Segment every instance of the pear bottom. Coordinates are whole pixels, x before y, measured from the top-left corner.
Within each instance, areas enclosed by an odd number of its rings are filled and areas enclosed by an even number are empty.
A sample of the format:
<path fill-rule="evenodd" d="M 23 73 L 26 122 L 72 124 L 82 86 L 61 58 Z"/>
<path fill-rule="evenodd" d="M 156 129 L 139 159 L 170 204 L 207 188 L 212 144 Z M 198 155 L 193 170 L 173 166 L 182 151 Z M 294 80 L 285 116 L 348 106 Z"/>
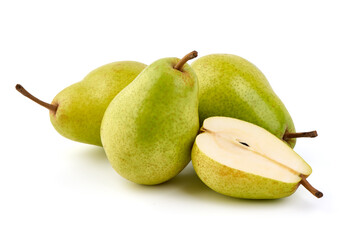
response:
<path fill-rule="evenodd" d="M 147 159 L 143 158 L 142 161 L 135 161 L 137 160 L 132 161 L 116 158 L 116 161 L 112 161 L 112 155 L 111 158 L 108 157 L 113 168 L 119 175 L 128 180 L 135 183 L 143 185 L 158 185 L 168 181 L 177 175 L 186 167 L 190 160 L 186 159 L 182 161 L 170 162 L 163 161 L 162 164 L 158 164 L 152 159 Z"/>
<path fill-rule="evenodd" d="M 289 196 L 295 192 L 299 185 L 299 183 L 288 183 L 267 178 L 235 169 L 221 164 L 205 155 L 198 147 L 195 142 L 192 152 L 192 162 L 195 170 L 200 179 L 209 187 L 213 190 L 224 195 L 238 198 L 251 199 L 276 199 Z"/>

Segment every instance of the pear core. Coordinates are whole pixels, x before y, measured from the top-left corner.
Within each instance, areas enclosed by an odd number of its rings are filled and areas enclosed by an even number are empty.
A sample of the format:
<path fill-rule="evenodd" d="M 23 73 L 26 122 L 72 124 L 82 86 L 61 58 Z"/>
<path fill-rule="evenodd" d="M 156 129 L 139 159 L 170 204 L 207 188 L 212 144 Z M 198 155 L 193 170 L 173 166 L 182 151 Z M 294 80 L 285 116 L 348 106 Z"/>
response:
<path fill-rule="evenodd" d="M 312 171 L 310 166 L 284 142 L 269 132 L 262 128 L 250 123 L 236 119 L 225 117 L 212 117 L 205 120 L 202 129 L 202 133 L 197 137 L 196 142 L 199 149 L 210 158 L 219 163 L 234 169 L 271 179 L 288 183 L 297 183 L 301 181 L 302 177 L 310 175 Z"/>

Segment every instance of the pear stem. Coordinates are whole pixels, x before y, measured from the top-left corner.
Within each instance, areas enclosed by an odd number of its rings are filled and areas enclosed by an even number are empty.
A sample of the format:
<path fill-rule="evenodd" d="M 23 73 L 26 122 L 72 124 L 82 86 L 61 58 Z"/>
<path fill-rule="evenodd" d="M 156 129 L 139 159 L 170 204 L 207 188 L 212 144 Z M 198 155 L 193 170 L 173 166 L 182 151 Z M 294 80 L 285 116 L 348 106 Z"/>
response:
<path fill-rule="evenodd" d="M 301 175 L 299 176 L 303 179 L 300 181 L 300 185 L 301 184 L 309 191 L 315 196 L 318 198 L 319 198 L 323 197 L 323 193 L 314 188 L 306 179 L 307 178 L 303 175 Z"/>
<path fill-rule="evenodd" d="M 198 55 L 197 51 L 193 51 L 189 53 L 182 58 L 174 67 L 174 69 L 176 69 L 180 71 L 182 71 L 182 68 L 186 62 L 192 59 L 197 57 Z"/>
<path fill-rule="evenodd" d="M 283 137 L 284 140 L 292 138 L 296 138 L 307 137 L 313 138 L 318 136 L 317 131 L 312 131 L 308 132 L 302 132 L 294 133 L 286 132 Z"/>
<path fill-rule="evenodd" d="M 15 86 L 16 90 L 20 92 L 21 94 L 37 103 L 42 106 L 53 112 L 56 112 L 58 106 L 56 105 L 51 104 L 44 102 L 39 99 L 35 97 L 26 90 L 22 85 L 18 84 L 17 83 L 16 88 Z"/>

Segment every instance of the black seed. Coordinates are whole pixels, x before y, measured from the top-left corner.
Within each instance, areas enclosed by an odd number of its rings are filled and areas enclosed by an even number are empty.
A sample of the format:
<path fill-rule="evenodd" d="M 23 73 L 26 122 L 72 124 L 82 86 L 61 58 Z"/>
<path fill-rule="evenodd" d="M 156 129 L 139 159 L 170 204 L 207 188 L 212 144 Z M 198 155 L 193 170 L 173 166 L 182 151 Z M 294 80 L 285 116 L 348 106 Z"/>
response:
<path fill-rule="evenodd" d="M 249 146 L 247 143 L 243 142 L 238 142 L 241 143 L 241 144 L 246 146 L 249 147 Z"/>

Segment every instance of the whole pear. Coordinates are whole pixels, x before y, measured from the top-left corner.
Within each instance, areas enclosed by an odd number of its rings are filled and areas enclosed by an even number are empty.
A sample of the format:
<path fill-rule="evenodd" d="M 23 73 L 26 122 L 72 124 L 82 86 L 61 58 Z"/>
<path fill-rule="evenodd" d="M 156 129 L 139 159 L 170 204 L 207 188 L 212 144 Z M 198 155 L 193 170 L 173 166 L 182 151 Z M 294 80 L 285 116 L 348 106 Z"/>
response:
<path fill-rule="evenodd" d="M 101 139 L 107 156 L 113 168 L 123 177 L 138 184 L 151 185 L 162 183 L 175 176 L 189 163 L 192 145 L 199 129 L 198 106 L 198 82 L 194 72 L 186 61 L 196 56 L 197 52 L 192 52 L 181 60 L 177 58 L 166 58 L 155 61 L 141 72 L 138 77 L 114 98 L 105 112 L 101 127 Z"/>
<path fill-rule="evenodd" d="M 239 198 L 256 199 L 273 199 L 287 197 L 294 193 L 300 184 L 307 188 L 312 194 L 319 198 L 323 197 L 322 193 L 310 185 L 306 178 L 312 173 L 311 167 L 292 149 L 288 145 L 266 130 L 254 124 L 243 121 L 238 119 L 225 117 L 210 117 L 204 121 L 200 134 L 196 138 L 192 152 L 192 162 L 195 170 L 200 179 L 208 186 L 215 191 L 225 195 Z"/>
<path fill-rule="evenodd" d="M 295 137 L 312 137 L 316 136 L 316 132 L 300 133 L 295 133 L 295 128 L 291 117 L 285 106 L 273 90 L 263 73 L 254 65 L 245 59 L 235 55 L 227 54 L 212 54 L 200 58 L 192 63 L 192 67 L 196 73 L 199 81 L 199 115 L 201 123 L 207 118 L 213 116 L 225 116 L 239 119 L 253 123 L 266 129 L 279 138 L 285 141 L 293 148 L 296 142 Z"/>
<path fill-rule="evenodd" d="M 133 61 L 119 61 L 102 66 L 92 71 L 81 81 L 67 87 L 56 95 L 51 104 L 46 103 L 36 98 L 26 91 L 19 83 L 15 88 L 21 93 L 50 110 L 50 120 L 56 130 L 63 136 L 74 141 L 101 146 L 100 131 L 101 122 L 105 111 L 111 100 L 137 76 L 147 65 Z"/>

